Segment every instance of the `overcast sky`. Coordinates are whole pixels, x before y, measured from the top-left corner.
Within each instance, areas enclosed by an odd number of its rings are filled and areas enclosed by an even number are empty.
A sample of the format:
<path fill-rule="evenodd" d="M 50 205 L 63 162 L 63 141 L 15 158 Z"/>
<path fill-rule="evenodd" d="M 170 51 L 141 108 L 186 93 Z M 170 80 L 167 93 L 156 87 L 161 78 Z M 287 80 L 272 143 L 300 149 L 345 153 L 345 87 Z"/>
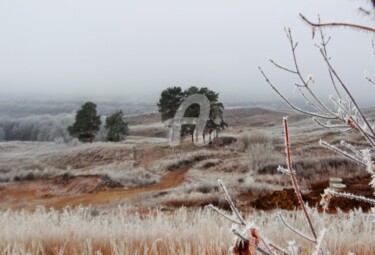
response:
<path fill-rule="evenodd" d="M 0 0 L 0 88 L 2 94 L 34 94 L 92 95 L 101 96 L 158 95 L 161 90 L 169 86 L 206 86 L 219 92 L 224 99 L 272 100 L 278 98 L 260 76 L 257 66 L 261 65 L 286 92 L 292 91 L 291 85 L 295 78 L 287 76 L 267 63 L 268 59 L 272 58 L 286 65 L 291 64 L 290 49 L 284 33 L 284 26 L 292 28 L 295 39 L 300 42 L 298 49 L 303 75 L 314 74 L 316 90 L 325 95 L 330 93 L 326 70 L 319 54 L 312 39 L 311 29 L 300 20 L 298 13 L 302 13 L 315 21 L 319 12 L 323 21 L 353 21 L 373 25 L 373 21 L 357 12 L 359 6 L 368 6 L 367 1 L 324 0 L 140 0 Z M 364 70 L 375 76 L 373 59 L 371 55 L 371 34 L 345 29 L 330 29 L 325 32 L 333 36 L 329 49 L 337 70 L 360 98 L 370 100 L 369 94 L 374 95 L 375 87 L 363 81 Z"/>

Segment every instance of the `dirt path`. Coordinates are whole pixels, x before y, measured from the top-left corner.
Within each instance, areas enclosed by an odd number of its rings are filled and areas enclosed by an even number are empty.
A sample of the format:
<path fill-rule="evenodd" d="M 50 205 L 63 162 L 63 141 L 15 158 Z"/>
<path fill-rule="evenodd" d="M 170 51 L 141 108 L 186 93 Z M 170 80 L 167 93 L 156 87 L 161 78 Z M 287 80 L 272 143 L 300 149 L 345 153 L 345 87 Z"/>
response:
<path fill-rule="evenodd" d="M 122 189 L 123 188 L 100 192 L 92 194 L 83 194 L 75 196 L 68 197 L 54 198 L 44 204 L 47 207 L 52 207 L 58 209 L 62 208 L 68 205 L 73 206 L 82 205 L 86 206 L 91 205 L 106 204 L 119 203 L 139 195 L 152 192 L 173 188 L 183 183 L 186 173 L 188 169 L 179 169 L 165 175 L 161 177 L 159 184 L 140 188 Z"/>
<path fill-rule="evenodd" d="M 23 208 L 32 209 L 39 205 L 43 205 L 48 208 L 49 207 L 60 209 L 67 206 L 75 206 L 82 205 L 86 206 L 91 205 L 99 205 L 120 203 L 140 195 L 157 191 L 173 188 L 178 186 L 184 182 L 186 173 L 189 168 L 182 168 L 173 171 L 161 177 L 159 184 L 145 187 L 140 187 L 127 189 L 121 188 L 117 188 L 106 191 L 101 191 L 94 193 L 73 194 L 60 196 L 54 194 L 59 194 L 59 190 L 54 190 L 52 196 L 47 184 L 42 181 L 35 181 L 15 183 L 7 186 L 0 189 L 0 203 L 4 206 L 2 207 L 17 209 Z"/>

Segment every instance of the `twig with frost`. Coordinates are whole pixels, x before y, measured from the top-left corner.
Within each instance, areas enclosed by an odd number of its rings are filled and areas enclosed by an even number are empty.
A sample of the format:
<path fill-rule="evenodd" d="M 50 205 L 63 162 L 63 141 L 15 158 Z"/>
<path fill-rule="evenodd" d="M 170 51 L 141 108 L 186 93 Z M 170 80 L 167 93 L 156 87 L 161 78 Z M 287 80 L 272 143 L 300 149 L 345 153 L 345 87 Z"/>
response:
<path fill-rule="evenodd" d="M 364 160 L 360 158 L 356 155 L 349 154 L 348 152 L 344 151 L 333 145 L 323 140 L 320 140 L 319 143 L 319 145 L 337 153 L 363 166 L 367 166 L 367 165 Z"/>
<path fill-rule="evenodd" d="M 355 147 L 351 144 L 347 142 L 344 140 L 343 140 L 339 143 L 343 146 L 350 150 L 359 158 L 363 157 L 362 156 L 362 152 L 360 151 Z"/>
<path fill-rule="evenodd" d="M 277 171 L 284 174 L 289 175 L 290 175 L 290 170 L 282 167 L 280 166 L 278 166 Z"/>
<path fill-rule="evenodd" d="M 310 88 L 309 83 L 311 81 L 313 81 L 312 75 L 310 75 L 305 79 L 304 79 L 302 74 L 298 63 L 296 54 L 296 50 L 298 43 L 298 42 L 294 43 L 292 33 L 290 28 L 288 28 L 286 32 L 291 48 L 293 60 L 295 68 L 295 70 L 302 84 L 301 87 L 302 87 L 307 90 L 309 94 L 315 101 L 319 106 L 321 112 L 325 114 L 334 115 L 331 111 L 316 95 Z"/>
<path fill-rule="evenodd" d="M 321 232 L 317 241 L 316 249 L 314 253 L 314 255 L 324 255 L 324 251 L 322 251 L 322 245 L 324 237 L 326 233 L 326 229 L 323 229 Z"/>
<path fill-rule="evenodd" d="M 212 205 L 208 205 L 207 207 L 233 223 L 243 227 L 245 227 L 245 234 L 241 234 L 236 228 L 232 228 L 232 232 L 237 238 L 235 244 L 234 251 L 236 254 L 236 250 L 249 252 L 246 254 L 255 255 L 254 249 L 266 255 L 276 255 L 270 251 L 267 246 L 268 251 L 264 250 L 258 246 L 260 240 L 253 240 L 259 238 L 256 228 L 250 224 L 246 224 L 243 218 L 240 213 L 236 207 L 227 190 L 226 187 L 220 179 L 218 182 L 222 190 L 223 190 L 224 196 L 230 207 L 233 215 L 236 219 L 228 215 L 220 209 Z M 271 243 L 268 245 L 272 245 Z"/>
<path fill-rule="evenodd" d="M 289 139 L 289 135 L 287 118 L 284 118 L 283 121 L 284 125 L 285 139 L 285 145 L 287 158 L 287 167 L 290 173 L 291 178 L 295 192 L 296 195 L 299 203 L 307 220 L 312 234 L 314 238 L 315 243 L 317 239 L 317 236 L 310 217 L 306 209 L 297 181 L 295 174 L 294 175 L 295 172 L 292 167 L 291 158 L 290 144 Z"/>
<path fill-rule="evenodd" d="M 348 101 L 345 101 L 341 99 L 337 100 L 332 96 L 330 98 L 333 103 L 338 110 L 338 114 L 340 115 L 340 120 L 344 122 L 347 126 L 360 132 L 366 139 L 371 146 L 375 149 L 375 143 L 374 138 L 375 138 L 372 134 L 368 132 L 369 128 L 362 116 L 359 116 L 359 111 L 356 107 L 354 103 L 348 97 Z"/>
<path fill-rule="evenodd" d="M 375 82 L 367 73 L 366 71 L 364 77 L 368 82 L 372 83 L 370 84 L 375 84 Z"/>
<path fill-rule="evenodd" d="M 316 123 L 320 126 L 329 129 L 337 129 L 337 130 L 342 132 L 346 132 L 352 129 L 351 126 L 349 129 L 347 125 L 339 124 L 333 124 L 329 122 L 325 123 L 322 122 L 318 119 L 314 117 L 313 120 Z"/>
<path fill-rule="evenodd" d="M 311 116 L 320 118 L 325 119 L 337 119 L 337 117 L 335 116 L 330 116 L 316 112 L 310 112 L 306 110 L 304 110 L 296 106 L 279 91 L 270 80 L 261 67 L 258 67 L 262 75 L 266 81 L 277 94 L 293 109 L 301 113 L 306 114 Z"/>
<path fill-rule="evenodd" d="M 365 198 L 367 197 L 355 195 L 350 193 L 340 192 L 338 192 L 332 189 L 328 188 L 324 190 L 324 194 L 322 194 L 322 198 L 320 202 L 320 203 L 325 210 L 327 210 L 331 201 L 332 198 L 334 197 L 339 198 L 343 198 L 365 202 L 370 204 L 375 205 L 375 199 Z"/>
<path fill-rule="evenodd" d="M 282 217 L 281 213 L 278 213 L 279 218 L 282 223 L 290 230 L 296 234 L 309 241 L 315 244 L 316 242 L 317 241 L 313 238 L 307 236 L 303 233 L 300 231 L 296 229 L 286 222 L 286 220 Z"/>
<path fill-rule="evenodd" d="M 225 186 L 220 179 L 218 182 L 224 193 L 224 195 L 231 208 L 232 211 L 240 222 L 241 222 L 241 225 L 246 226 L 246 224 L 243 218 L 236 207 L 235 207 L 234 203 L 229 194 Z"/>
<path fill-rule="evenodd" d="M 332 73 L 339 83 L 343 89 L 349 97 L 350 98 L 350 102 L 353 103 L 355 108 L 358 112 L 366 126 L 366 127 L 369 131 L 369 133 L 373 136 L 371 137 L 375 137 L 375 132 L 372 128 L 367 119 L 358 105 L 356 101 L 351 93 L 341 78 L 337 73 L 333 67 L 330 61 L 327 57 L 322 50 L 320 50 L 321 54 L 322 54 L 323 58 L 326 63 L 328 67 L 332 72 Z"/>
<path fill-rule="evenodd" d="M 270 85 L 272 89 L 276 91 L 279 95 L 289 106 L 298 111 L 309 115 L 321 118 L 330 119 L 337 119 L 337 117 L 317 96 L 310 87 L 310 83 L 315 81 L 312 75 L 308 75 L 307 78 L 302 78 L 305 76 L 301 73 L 296 54 L 296 49 L 298 45 L 298 42 L 294 42 L 290 28 L 286 30 L 286 34 L 290 44 L 294 65 L 294 69 L 287 68 L 275 62 L 274 60 L 270 59 L 270 62 L 275 66 L 280 69 L 291 73 L 297 76 L 300 81 L 299 83 L 294 83 L 297 88 L 302 96 L 307 102 L 310 105 L 318 111 L 314 112 L 310 112 L 306 110 L 301 109 L 295 105 L 289 100 L 275 87 L 267 76 L 260 67 L 258 67 L 266 81 Z M 302 89 L 307 90 L 308 94 L 314 101 L 314 102 L 308 98 L 308 96 L 303 93 Z M 323 43 L 325 46 L 328 41 Z"/>
<path fill-rule="evenodd" d="M 219 214 L 223 217 L 235 224 L 242 225 L 242 223 L 234 219 L 230 216 L 229 216 L 224 212 L 220 209 L 212 205 L 208 205 L 207 207 L 212 210 Z"/>
<path fill-rule="evenodd" d="M 327 41 L 325 38 L 325 36 L 322 30 L 323 29 L 319 29 L 321 39 L 321 43 L 319 47 L 323 52 L 327 58 L 329 58 L 328 53 L 327 46 L 329 42 L 331 39 L 331 37 L 328 37 Z M 336 93 L 339 98 L 342 98 L 338 88 L 337 86 L 331 70 L 329 68 L 328 71 L 329 75 L 331 82 L 331 83 Z M 320 24 L 321 23 L 320 16 L 318 16 L 318 20 Z"/>

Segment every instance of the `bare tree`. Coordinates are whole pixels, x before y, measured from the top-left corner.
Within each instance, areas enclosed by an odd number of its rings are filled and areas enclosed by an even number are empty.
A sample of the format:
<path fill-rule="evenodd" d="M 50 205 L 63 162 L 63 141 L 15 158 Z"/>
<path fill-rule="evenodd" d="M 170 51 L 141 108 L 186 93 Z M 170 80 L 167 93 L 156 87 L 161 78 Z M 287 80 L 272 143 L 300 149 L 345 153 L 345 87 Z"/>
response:
<path fill-rule="evenodd" d="M 330 37 L 327 38 L 324 33 L 324 28 L 335 28 L 348 27 L 357 30 L 375 33 L 375 28 L 362 25 L 342 22 L 322 23 L 319 16 L 317 22 L 311 21 L 303 15 L 299 14 L 302 20 L 312 27 L 313 37 L 317 31 L 319 33 L 321 41 L 320 45 L 316 45 L 326 66 L 332 86 L 336 94 L 335 96 L 330 96 L 330 100 L 333 104 L 333 108 L 326 105 L 321 98 L 318 97 L 311 87 L 313 80 L 312 76 L 304 77 L 300 69 L 297 54 L 298 42 L 295 42 L 290 28 L 285 31 L 290 45 L 294 66 L 290 68 L 283 66 L 270 58 L 270 62 L 277 68 L 296 76 L 299 81 L 294 83 L 300 95 L 311 107 L 315 111 L 309 111 L 299 108 L 291 101 L 284 96 L 266 74 L 260 66 L 259 69 L 266 81 L 277 94 L 291 107 L 297 111 L 313 117 L 313 121 L 325 128 L 333 129 L 344 132 L 350 130 L 354 130 L 362 135 L 368 144 L 368 148 L 364 150 L 359 149 L 346 141 L 342 141 L 340 148 L 321 139 L 319 144 L 324 147 L 333 151 L 363 166 L 366 171 L 372 176 L 372 181 L 370 184 L 375 189 L 375 167 L 370 153 L 375 150 L 375 133 L 374 128 L 370 123 L 354 97 L 350 91 L 349 87 L 340 76 L 332 64 L 331 59 L 328 53 L 327 46 L 330 41 Z M 343 197 L 344 195 L 329 189 L 328 188 L 325 192 L 322 204 L 326 204 L 332 197 Z M 346 194 L 345 197 L 373 203 L 373 200 L 359 197 L 354 195 Z M 374 9 L 368 10 L 360 6 L 359 10 L 367 15 L 373 15 Z M 367 74 L 364 78 L 371 83 L 375 83 Z M 375 54 L 374 40 L 372 40 L 373 53 Z"/>
<path fill-rule="evenodd" d="M 325 128 L 333 129 L 343 132 L 354 130 L 363 136 L 368 145 L 366 149 L 361 149 L 345 141 L 341 142 L 340 146 L 336 146 L 320 139 L 320 145 L 341 155 L 361 165 L 372 177 L 371 185 L 375 190 L 375 166 L 372 159 L 372 153 L 375 149 L 375 131 L 352 94 L 348 86 L 340 76 L 332 64 L 327 47 L 331 37 L 327 38 L 324 32 L 325 28 L 339 28 L 346 27 L 375 34 L 375 28 L 359 24 L 340 22 L 322 23 L 319 16 L 315 23 L 300 13 L 301 20 L 312 28 L 313 39 L 318 33 L 321 41 L 317 47 L 328 71 L 329 78 L 336 95 L 330 97 L 333 107 L 327 105 L 311 88 L 311 84 L 314 80 L 312 76 L 304 76 L 301 71 L 297 54 L 298 43 L 293 38 L 291 29 L 286 29 L 286 34 L 290 45 L 293 67 L 286 67 L 271 59 L 270 63 L 276 67 L 296 77 L 298 81 L 293 84 L 301 96 L 313 110 L 309 111 L 299 107 L 279 91 L 278 87 L 259 66 L 259 69 L 267 84 L 294 110 L 312 117 L 317 124 Z M 231 216 L 211 205 L 210 208 L 236 225 L 243 227 L 242 232 L 235 227 L 231 230 L 237 237 L 233 250 L 233 254 L 248 254 L 252 255 L 259 251 L 264 254 L 296 254 L 296 249 L 291 244 L 287 250 L 279 247 L 261 236 L 255 226 L 246 223 L 232 201 L 224 185 L 220 182 L 226 199 L 230 205 L 234 216 Z M 287 118 L 284 118 L 285 144 L 287 167 L 278 167 L 278 171 L 290 176 L 296 196 L 310 230 L 309 234 L 304 233 L 289 224 L 280 213 L 279 218 L 286 228 L 315 246 L 314 254 L 319 255 L 326 254 L 323 244 L 326 229 L 321 229 L 318 234 L 301 195 L 301 191 L 297 182 L 296 173 L 292 166 Z M 340 192 L 327 188 L 322 195 L 321 205 L 327 209 L 332 198 L 338 197 L 358 200 L 375 205 L 375 200 L 357 195 Z M 368 16 L 374 16 L 375 1 L 371 1 L 371 7 L 367 8 L 360 7 L 359 11 Z M 365 79 L 370 83 L 375 84 L 372 78 L 366 75 Z M 372 43 L 374 57 L 375 55 L 374 39 Z"/>

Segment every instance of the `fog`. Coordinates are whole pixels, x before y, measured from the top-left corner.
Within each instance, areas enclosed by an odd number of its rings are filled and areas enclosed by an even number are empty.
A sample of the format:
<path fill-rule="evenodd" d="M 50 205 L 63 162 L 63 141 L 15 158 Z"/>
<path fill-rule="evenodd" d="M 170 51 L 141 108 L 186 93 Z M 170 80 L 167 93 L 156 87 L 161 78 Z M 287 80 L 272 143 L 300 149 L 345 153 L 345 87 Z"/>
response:
<path fill-rule="evenodd" d="M 304 24 L 298 16 L 300 12 L 315 21 L 319 13 L 324 21 L 350 21 L 373 24 L 373 20 L 360 14 L 357 10 L 359 6 L 368 6 L 368 1 L 318 0 L 261 1 L 241 0 L 158 0 L 117 0 L 100 1 L 96 0 L 5 0 L 0 2 L 0 83 L 1 95 L 11 95 L 31 97 L 43 95 L 49 98 L 55 96 L 76 97 L 81 96 L 109 97 L 156 100 L 161 90 L 169 86 L 206 86 L 219 92 L 224 101 L 246 101 L 277 100 L 277 96 L 266 84 L 259 73 L 257 66 L 261 65 L 286 92 L 292 91 L 292 83 L 297 80 L 275 69 L 267 61 L 272 58 L 286 65 L 292 64 L 289 46 L 284 33 L 284 26 L 292 28 L 295 39 L 299 41 L 298 52 L 303 73 L 314 75 L 316 90 L 327 98 L 331 91 L 325 66 L 314 43 L 319 43 L 318 37 L 312 40 L 311 28 Z M 372 34 L 346 29 L 329 29 L 325 32 L 332 36 L 329 49 L 333 62 L 345 81 L 354 88 L 354 94 L 363 101 L 372 102 L 370 95 L 375 91 L 375 86 L 368 84 L 363 78 L 365 69 L 370 75 L 375 74 L 370 42 Z"/>

